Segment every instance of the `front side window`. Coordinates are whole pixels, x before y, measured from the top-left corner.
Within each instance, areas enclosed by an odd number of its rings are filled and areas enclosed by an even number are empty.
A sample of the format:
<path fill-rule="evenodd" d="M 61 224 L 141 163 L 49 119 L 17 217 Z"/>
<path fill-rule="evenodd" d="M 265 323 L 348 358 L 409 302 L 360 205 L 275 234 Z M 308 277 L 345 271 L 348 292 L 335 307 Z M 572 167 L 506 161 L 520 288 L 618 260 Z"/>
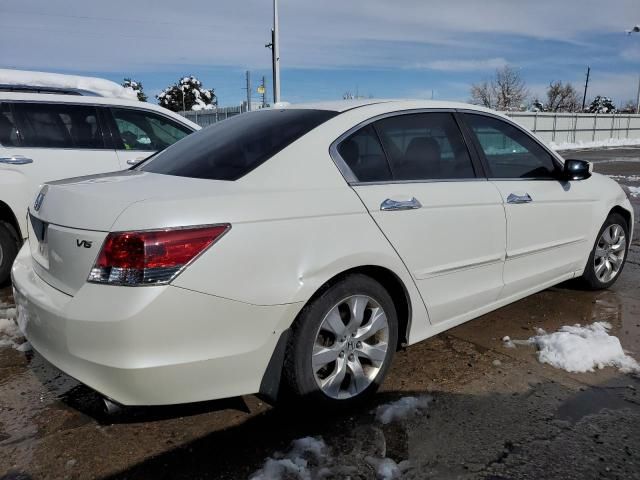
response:
<path fill-rule="evenodd" d="M 77 105 L 15 102 L 14 110 L 20 133 L 23 147 L 66 148 L 95 149 L 101 149 L 105 148 L 104 140 L 98 119 L 96 108 L 92 106 L 82 105 Z"/>
<path fill-rule="evenodd" d="M 512 125 L 502 120 L 488 116 L 468 113 L 463 115 L 466 122 L 474 133 L 485 155 L 492 178 L 547 178 L 552 179 L 556 178 L 558 168 L 548 152 L 524 132 Z"/>
<path fill-rule="evenodd" d="M 121 142 L 117 148 L 127 150 L 156 151 L 164 149 L 190 134 L 191 130 L 179 123 L 152 112 L 120 108 L 111 108 Z"/>
<path fill-rule="evenodd" d="M 235 180 L 245 175 L 269 159 L 299 138 L 337 114 L 333 111 L 302 109 L 264 110 L 238 115 L 215 124 L 191 135 L 162 152 L 140 166 L 140 170 L 155 173 L 203 179 L 224 180 Z"/>
<path fill-rule="evenodd" d="M 472 162 L 462 135 L 451 113 L 419 113 L 388 117 L 374 123 L 389 161 L 394 180 L 425 180 L 474 178 L 475 174 Z"/>

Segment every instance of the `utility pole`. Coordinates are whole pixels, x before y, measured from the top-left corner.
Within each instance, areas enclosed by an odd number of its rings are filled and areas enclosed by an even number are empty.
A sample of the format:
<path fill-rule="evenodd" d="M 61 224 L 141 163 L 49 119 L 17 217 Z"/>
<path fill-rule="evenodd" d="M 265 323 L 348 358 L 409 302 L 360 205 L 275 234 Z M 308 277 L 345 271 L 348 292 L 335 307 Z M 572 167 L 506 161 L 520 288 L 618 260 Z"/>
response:
<path fill-rule="evenodd" d="M 640 78 L 639 76 L 638 88 L 637 92 L 636 105 L 636 114 L 640 114 Z"/>
<path fill-rule="evenodd" d="M 250 71 L 246 70 L 246 78 L 247 104 L 247 111 L 251 111 L 252 110 L 251 99 L 251 86 L 250 75 Z"/>
<path fill-rule="evenodd" d="M 584 113 L 585 108 L 586 98 L 589 80 L 590 72 L 590 66 L 588 66 L 587 69 L 585 85 L 584 90 L 582 105 L 582 110 Z"/>
<path fill-rule="evenodd" d="M 273 75 L 274 103 L 280 102 L 280 66 L 279 43 L 279 25 L 278 4 L 278 0 L 274 0 L 273 5 L 274 18 L 273 27 L 273 68 L 274 72 Z"/>
<path fill-rule="evenodd" d="M 265 81 L 265 77 L 263 74 L 262 79 L 261 89 L 262 93 L 261 95 L 262 97 L 262 107 L 265 108 L 266 106 L 266 90 Z"/>

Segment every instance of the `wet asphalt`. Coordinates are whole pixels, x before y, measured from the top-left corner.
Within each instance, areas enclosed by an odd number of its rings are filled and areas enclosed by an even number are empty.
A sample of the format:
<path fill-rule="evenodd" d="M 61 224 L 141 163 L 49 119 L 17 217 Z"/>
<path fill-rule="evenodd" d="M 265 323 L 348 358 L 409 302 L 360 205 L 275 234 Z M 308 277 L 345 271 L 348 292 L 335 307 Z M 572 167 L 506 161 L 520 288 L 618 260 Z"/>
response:
<path fill-rule="evenodd" d="M 321 460 L 309 457 L 310 478 L 377 479 L 376 463 L 383 457 L 403 465 L 402 478 L 518 479 L 559 478 L 640 478 L 640 378 L 608 368 L 592 373 L 573 374 L 538 363 L 533 346 L 504 347 L 502 336 L 526 340 L 539 327 L 552 332 L 564 325 L 608 320 L 625 348 L 640 361 L 640 236 L 637 229 L 623 274 L 609 291 L 584 292 L 572 284 L 562 284 L 486 315 L 397 353 L 386 383 L 372 403 L 353 411 L 328 413 L 303 405 L 274 408 L 253 396 L 183 406 L 126 410 L 116 415 L 104 414 L 99 396 L 52 367 L 35 352 L 24 353 L 9 347 L 0 347 L 0 479 L 81 478 L 145 479 L 245 479 L 262 467 L 266 458 L 288 450 L 292 440 L 308 436 L 320 438 L 328 445 Z M 612 175 L 640 175 L 640 148 L 569 152 L 564 157 L 594 160 L 596 171 Z M 385 425 L 375 419 L 375 406 L 409 396 L 432 396 L 427 408 L 402 420 Z M 0 289 L 0 303 L 11 303 L 10 289 Z M 623 183 L 640 187 L 640 183 L 617 178 Z M 634 200 L 637 222 L 640 198 Z"/>

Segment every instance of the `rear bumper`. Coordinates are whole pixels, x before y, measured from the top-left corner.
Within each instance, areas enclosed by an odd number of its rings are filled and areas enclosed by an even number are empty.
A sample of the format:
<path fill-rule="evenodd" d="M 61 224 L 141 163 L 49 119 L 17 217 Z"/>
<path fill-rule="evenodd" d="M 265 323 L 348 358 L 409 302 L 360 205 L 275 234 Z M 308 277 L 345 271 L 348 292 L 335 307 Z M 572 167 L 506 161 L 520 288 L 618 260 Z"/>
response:
<path fill-rule="evenodd" d="M 150 287 L 120 287 L 86 284 L 73 297 L 60 292 L 46 283 L 34 272 L 28 248 L 23 247 L 13 265 L 12 276 L 20 328 L 36 350 L 56 367 L 97 391 L 123 405 L 157 405 L 183 403 L 249 394 L 257 391 L 281 332 L 290 326 L 303 304 L 257 306 L 200 293 L 172 286 Z"/>

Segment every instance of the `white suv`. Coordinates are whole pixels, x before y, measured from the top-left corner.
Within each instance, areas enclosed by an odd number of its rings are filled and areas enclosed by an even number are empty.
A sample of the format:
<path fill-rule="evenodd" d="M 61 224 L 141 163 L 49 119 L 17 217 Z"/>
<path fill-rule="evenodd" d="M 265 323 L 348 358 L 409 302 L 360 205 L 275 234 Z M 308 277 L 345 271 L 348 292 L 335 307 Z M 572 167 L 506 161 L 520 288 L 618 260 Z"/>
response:
<path fill-rule="evenodd" d="M 181 116 L 158 106 L 144 102 L 104 96 L 84 89 L 3 84 L 0 77 L 0 285 L 8 281 L 11 265 L 23 240 L 27 236 L 26 217 L 28 204 L 32 201 L 39 186 L 45 182 L 59 179 L 126 169 L 157 151 L 167 147 L 200 127 Z"/>

